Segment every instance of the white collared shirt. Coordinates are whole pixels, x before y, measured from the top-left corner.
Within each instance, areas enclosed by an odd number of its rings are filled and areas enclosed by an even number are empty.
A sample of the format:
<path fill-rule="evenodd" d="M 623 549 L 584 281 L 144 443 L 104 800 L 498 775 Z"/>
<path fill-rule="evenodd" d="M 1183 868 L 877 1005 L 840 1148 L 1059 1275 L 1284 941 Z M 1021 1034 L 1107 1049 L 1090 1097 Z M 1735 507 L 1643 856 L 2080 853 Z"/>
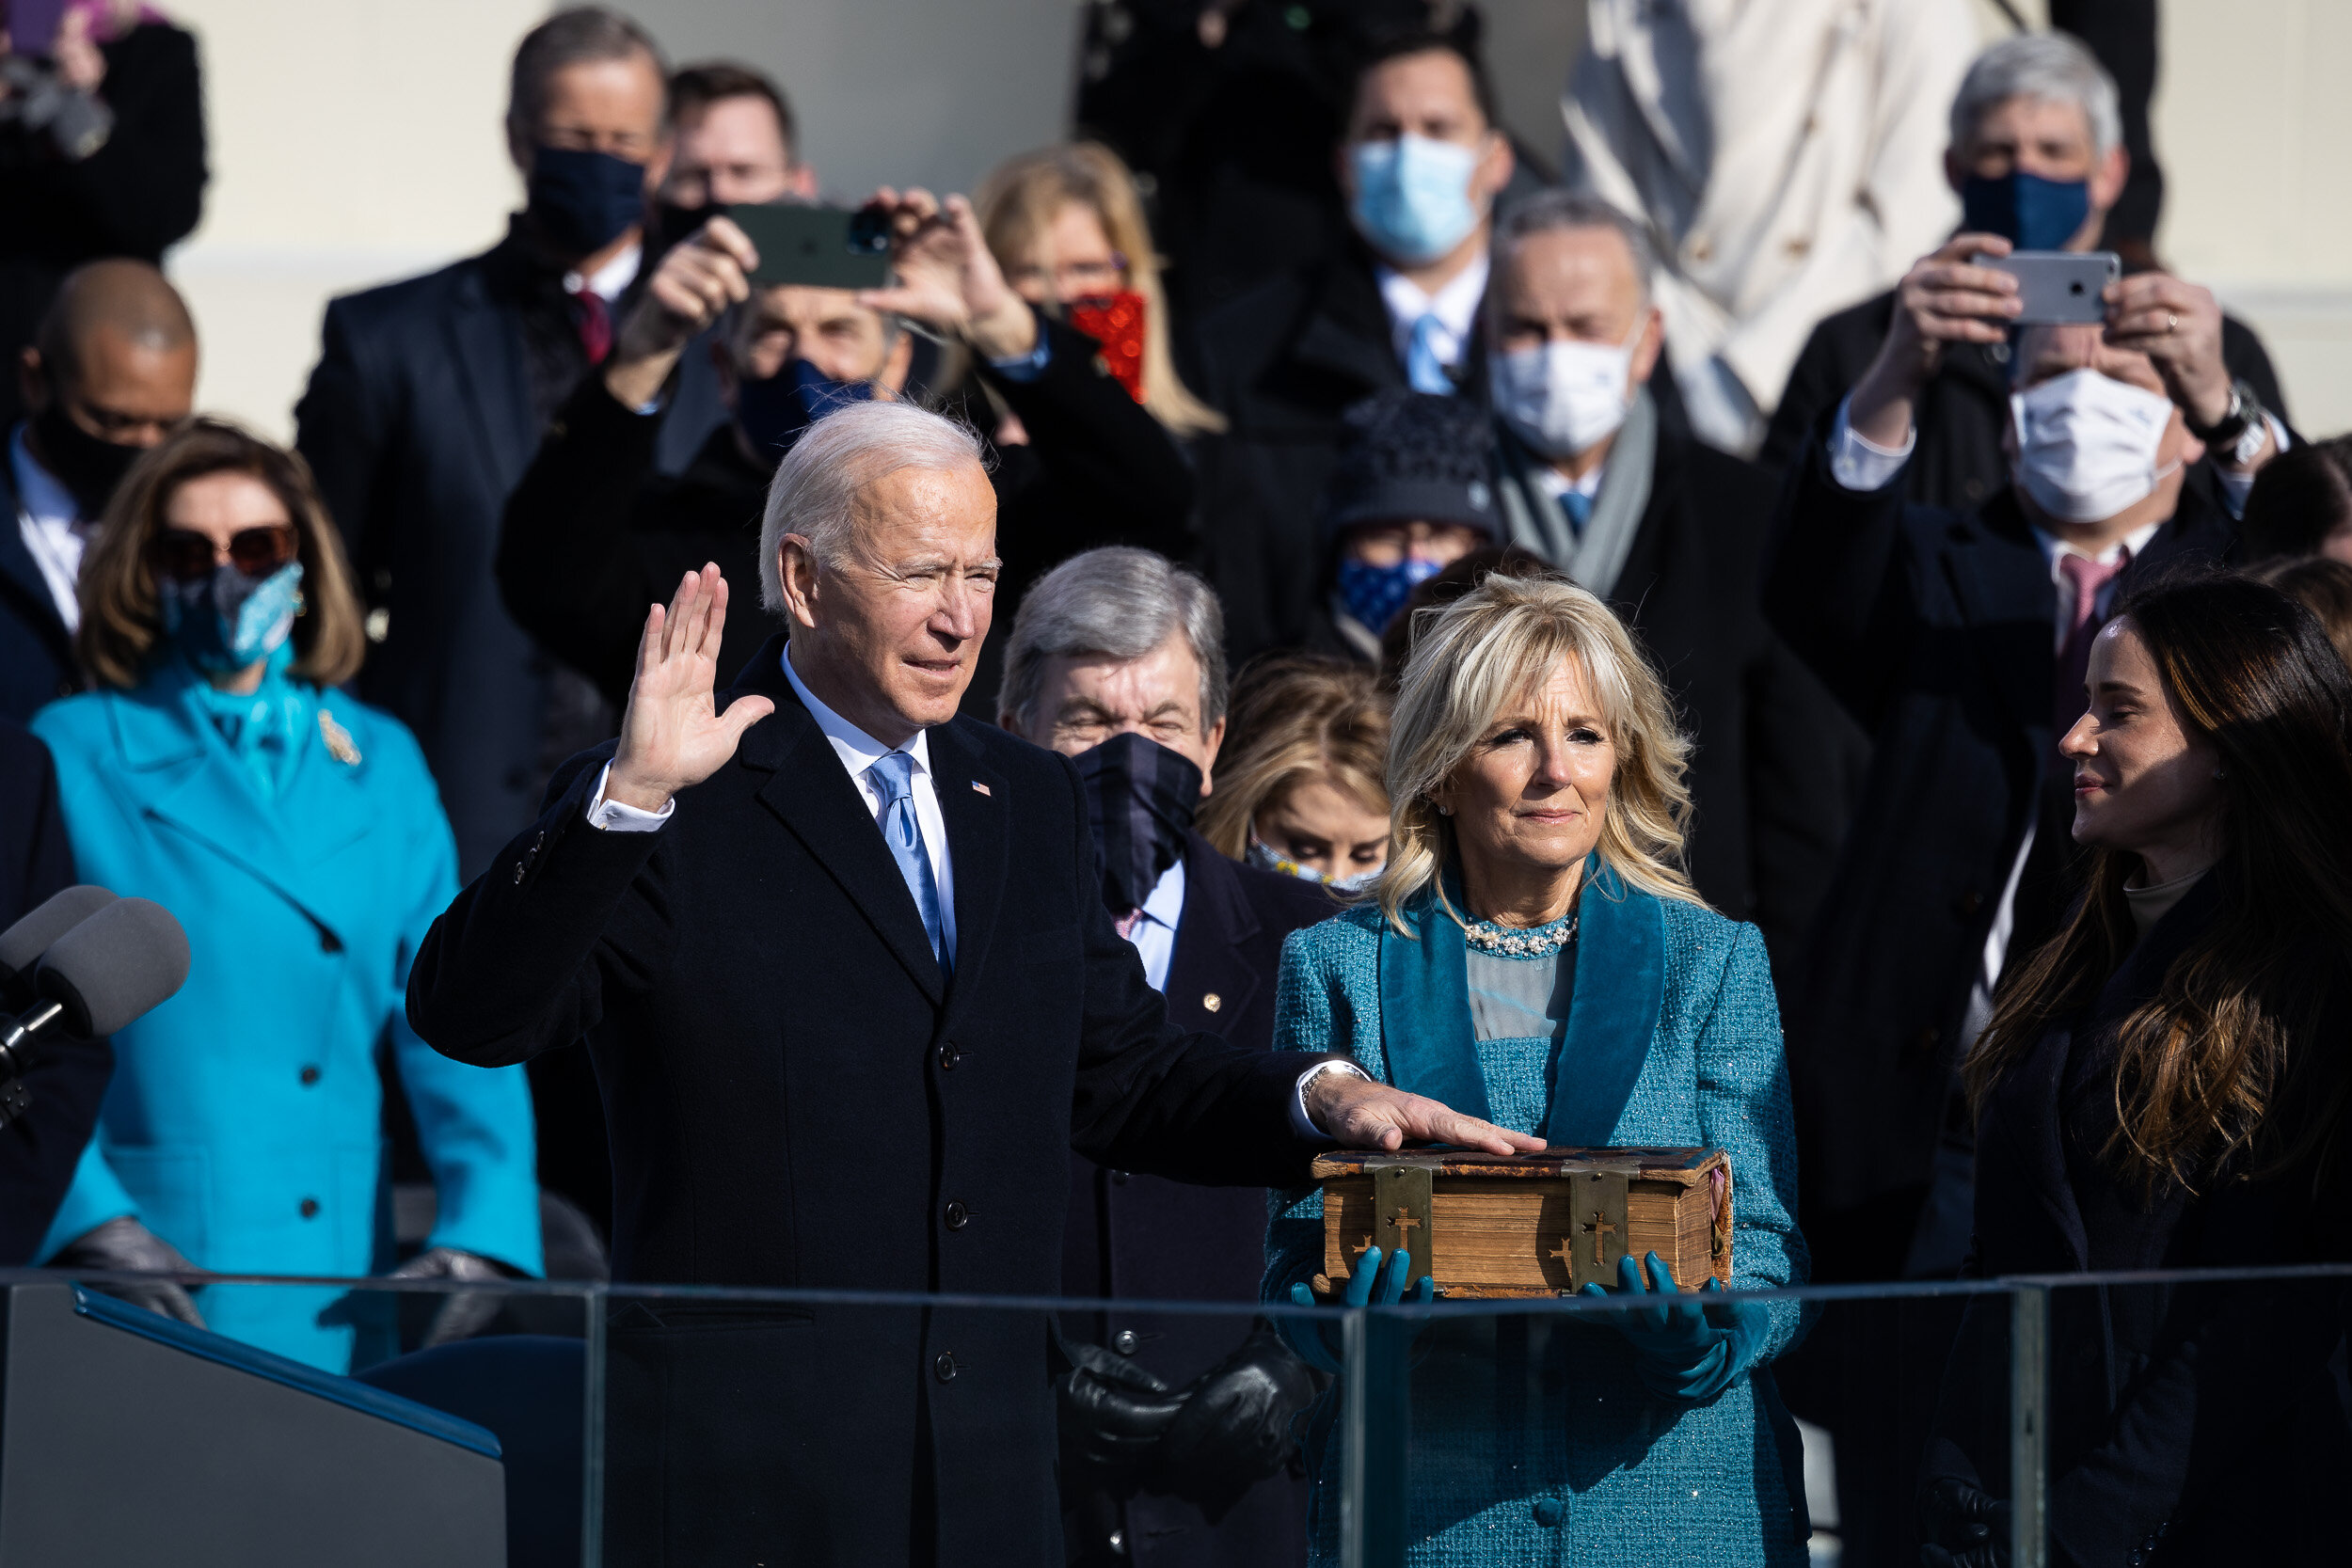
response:
<path fill-rule="evenodd" d="M 1435 313 L 1438 330 L 1433 335 L 1432 345 L 1441 365 L 1457 370 L 1466 356 L 1490 272 L 1490 258 L 1483 251 L 1460 273 L 1432 294 L 1385 263 L 1375 263 L 1375 277 L 1391 320 L 1392 347 L 1400 365 L 1406 361 L 1414 327 L 1422 315 Z"/>
<path fill-rule="evenodd" d="M 911 794 L 940 899 L 944 937 L 950 955 L 957 949 L 952 857 L 928 756 L 928 734 L 920 729 L 902 750 L 912 758 Z M 849 722 L 814 695 L 793 668 L 788 642 L 781 662 L 789 684 L 841 761 L 881 831 L 881 815 L 887 802 L 868 772 L 876 762 L 893 750 Z M 650 832 L 659 829 L 675 810 L 675 799 L 666 801 L 660 813 L 651 813 L 605 798 L 611 766 L 608 762 L 585 814 L 590 826 L 602 831 Z"/>
<path fill-rule="evenodd" d="M 1165 992 L 1186 891 L 1185 864 L 1181 855 L 1154 883 L 1127 935 L 1141 959 L 1148 983 L 1155 990 Z"/>
<path fill-rule="evenodd" d="M 583 275 L 576 271 L 567 271 L 562 278 L 565 293 L 576 295 L 584 291 L 595 292 L 609 307 L 633 282 L 641 266 L 644 253 L 643 245 L 630 245 L 591 275 Z"/>
<path fill-rule="evenodd" d="M 87 542 L 89 527 L 79 515 L 79 504 L 70 491 L 32 457 L 25 443 L 26 425 L 19 422 L 8 440 L 8 454 L 19 508 L 17 525 L 27 550 L 40 569 L 64 626 L 71 632 L 78 627 L 78 573 Z"/>

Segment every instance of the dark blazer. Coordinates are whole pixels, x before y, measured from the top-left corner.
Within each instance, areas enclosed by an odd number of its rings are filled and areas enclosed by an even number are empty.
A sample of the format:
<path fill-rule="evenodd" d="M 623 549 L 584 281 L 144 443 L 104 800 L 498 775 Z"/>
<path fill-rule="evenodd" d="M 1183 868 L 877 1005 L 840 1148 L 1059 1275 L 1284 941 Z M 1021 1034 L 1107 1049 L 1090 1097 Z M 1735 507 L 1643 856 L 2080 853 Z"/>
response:
<path fill-rule="evenodd" d="M 2344 1329 L 2342 1279 L 2276 1279 L 2217 1283 L 2085 1285 L 2052 1291 L 2048 1496 L 2051 1536 L 2065 1561 L 2078 1564 L 2332 1561 L 2342 1550 L 2341 1489 L 2352 1467 L 2352 1439 L 2328 1362 Z M 2210 876 L 2149 932 L 2082 1015 L 2052 1027 L 1997 1085 L 1979 1120 L 1975 1213 L 1976 1272 L 1987 1276 L 2280 1266 L 2346 1259 L 2345 1216 L 2339 1205 L 2313 1205 L 2307 1178 L 2263 1184 L 2216 1178 L 2200 1196 L 2169 1183 L 2149 1198 L 2100 1155 L 2114 1127 L 2112 1029 L 2156 991 L 2168 968 L 2216 916 L 2217 890 Z M 2009 1490 L 2008 1300 L 1973 1296 L 1944 1384 L 1926 1476 L 1956 1476 L 1997 1496 Z M 2340 1006 L 2325 1037 L 2332 1050 L 2348 1019 Z"/>
<path fill-rule="evenodd" d="M 82 161 L 68 164 L 12 130 L 0 137 L 0 359 L 8 369 L 0 379 L 0 428 L 14 420 L 20 409 L 16 362 L 66 274 L 84 261 L 123 256 L 160 263 L 164 251 L 197 228 L 208 176 L 199 62 L 195 37 L 166 22 L 144 22 L 99 48 L 107 69 L 98 94 L 116 117 L 105 145 Z"/>
<path fill-rule="evenodd" d="M 1063 1294 L 1074 1299 L 1255 1301 L 1263 1267 L 1266 1196 L 1257 1188 L 1197 1186 L 1120 1169 L 1074 1154 L 1063 1258 Z M 1170 1020 L 1179 1027 L 1211 1033 L 1253 1053 L 1270 1053 L 1282 942 L 1291 932 L 1328 919 L 1342 906 L 1318 885 L 1232 862 L 1195 832 L 1184 852 L 1185 895 L 1164 992 Z M 1190 1500 L 1145 1493 L 1103 1509 L 1074 1509 L 1073 1534 L 1108 1519 L 1123 1528 L 1127 1560 L 1145 1566 L 1214 1560 L 1230 1568 L 1304 1562 L 1306 1495 L 1303 1475 L 1262 1482 L 1213 1525 Z M 1102 1345 L 1129 1345 L 1138 1364 L 1179 1389 L 1214 1366 L 1239 1344 L 1251 1318 L 1175 1317 L 1116 1311 L 1069 1315 L 1067 1330 Z M 1117 1560 L 1105 1541 L 1072 1540 L 1074 1560 Z"/>
<path fill-rule="evenodd" d="M 1298 1177 L 1307 1152 L 1289 1131 L 1286 1101 L 1298 1067 L 1177 1030 L 1102 906 L 1084 796 L 1073 767 L 997 729 L 961 719 L 929 733 L 931 762 L 954 861 L 958 945 L 950 981 L 932 958 L 916 909 L 858 791 L 781 672 L 782 639 L 765 645 L 736 687 L 777 704 L 717 774 L 679 797 L 673 820 L 650 835 L 596 832 L 583 819 L 607 748 L 559 771 L 550 806 L 437 921 L 412 971 L 408 1006 L 421 1035 L 453 1058 L 495 1065 L 585 1039 L 604 1094 L 615 1171 L 615 1280 L 871 1291 L 1051 1296 L 1058 1291 L 1070 1148 L 1121 1169 L 1262 1186 Z M 611 1330 L 608 1541 L 624 1560 L 1058 1564 L 1048 1322 L 1025 1312 L 804 1306 L 780 1310 L 644 1300 L 616 1309 Z"/>
<path fill-rule="evenodd" d="M 547 696 L 547 660 L 501 604 L 491 567 L 504 502 L 540 445 L 520 301 L 511 277 L 512 242 L 440 271 L 330 301 L 325 318 L 323 354 L 296 411 L 297 442 L 344 537 L 366 603 L 389 616 L 386 638 L 373 648 L 357 685 L 363 699 L 389 709 L 416 735 L 439 786 L 458 844 L 461 875 L 472 875 L 535 814 L 547 767 L 540 757 Z"/>
<path fill-rule="evenodd" d="M 1828 473 L 1825 416 L 1786 491 L 1763 602 L 1772 623 L 1872 737 L 1871 769 L 1793 992 L 1784 998 L 1810 1233 L 1823 1234 L 1823 1218 L 1907 1194 L 1901 1219 L 1883 1227 L 1898 1270 L 1947 1105 L 1969 987 L 2052 754 L 2055 594 L 2047 564 L 2011 492 L 1966 513 L 1905 503 L 1899 484 L 1867 494 L 1841 489 Z M 2176 512 L 2122 576 L 2117 591 L 2183 557 L 2218 557 L 2233 534 L 2207 466 L 2192 470 Z"/>
<path fill-rule="evenodd" d="M 23 1075 L 27 1109 L 0 1130 L 0 1267 L 21 1267 L 29 1263 L 72 1181 L 78 1161 L 92 1133 L 114 1064 L 109 1041 L 51 1042 L 36 1046 Z M 49 750 L 40 739 L 13 722 L 0 721 L 0 930 L 76 880 L 72 852 L 62 817 L 56 776 Z"/>
<path fill-rule="evenodd" d="M 1236 664 L 1261 652 L 1306 643 L 1320 610 L 1324 576 L 1319 525 L 1322 492 L 1343 444 L 1343 411 L 1368 395 L 1406 385 L 1368 252 L 1358 244 L 1331 261 L 1262 285 L 1206 316 L 1197 329 L 1202 396 L 1228 418 L 1231 428 L 1200 443 L 1203 542 L 1209 576 L 1225 607 L 1228 649 Z M 1467 394 L 1483 399 L 1486 377 L 1475 340 L 1463 379 Z"/>
<path fill-rule="evenodd" d="M 0 447 L 0 718 L 24 722 L 42 705 L 79 689 L 72 639 L 39 566 L 23 541 L 13 476 L 4 445 Z"/>
<path fill-rule="evenodd" d="M 1919 398 L 1916 418 L 1918 441 L 1901 481 L 1907 499 L 1925 505 L 1967 511 L 1993 499 L 2010 483 L 2001 437 L 2010 419 L 2009 346 L 1950 344 Z M 1806 341 L 1772 420 L 1759 460 L 1778 472 L 1794 467 L 1808 432 L 1839 404 L 1875 358 L 1891 325 L 1896 294 L 1891 291 L 1822 319 Z M 2225 315 L 2223 326 L 2223 357 L 2232 373 L 2251 383 L 2267 409 L 2286 420 L 2284 401 L 2266 353 L 2251 328 Z"/>

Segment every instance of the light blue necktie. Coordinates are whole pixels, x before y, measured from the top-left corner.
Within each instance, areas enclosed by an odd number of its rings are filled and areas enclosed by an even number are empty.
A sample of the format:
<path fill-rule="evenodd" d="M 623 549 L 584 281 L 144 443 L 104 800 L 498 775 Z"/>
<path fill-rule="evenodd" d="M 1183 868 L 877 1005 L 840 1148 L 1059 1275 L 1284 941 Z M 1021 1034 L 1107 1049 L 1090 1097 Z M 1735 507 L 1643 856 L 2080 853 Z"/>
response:
<path fill-rule="evenodd" d="M 938 890 L 913 800 L 911 780 L 914 760 L 905 752 L 893 751 L 880 758 L 867 770 L 885 800 L 881 819 L 884 839 L 913 896 L 943 974 L 952 973 L 952 957 L 947 948 Z"/>
<path fill-rule="evenodd" d="M 1563 492 L 1559 498 L 1562 508 L 1577 537 L 1581 539 L 1589 522 L 1595 502 L 1595 497 L 1574 489 Z"/>
<path fill-rule="evenodd" d="M 1406 356 L 1406 369 L 1409 386 L 1416 391 L 1438 395 L 1454 395 L 1457 389 L 1437 352 L 1436 341 L 1443 327 L 1436 312 L 1424 312 L 1412 325 Z"/>

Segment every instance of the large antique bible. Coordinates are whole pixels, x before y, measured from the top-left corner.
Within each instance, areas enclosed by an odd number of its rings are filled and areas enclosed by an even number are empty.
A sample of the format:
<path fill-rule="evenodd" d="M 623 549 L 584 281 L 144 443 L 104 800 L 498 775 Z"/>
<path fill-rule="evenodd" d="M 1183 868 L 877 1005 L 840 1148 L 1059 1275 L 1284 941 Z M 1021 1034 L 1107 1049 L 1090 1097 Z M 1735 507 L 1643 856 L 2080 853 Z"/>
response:
<path fill-rule="evenodd" d="M 1591 1281 L 1617 1290 L 1620 1259 L 1659 1253 L 1682 1289 L 1696 1290 L 1710 1275 L 1731 1283 L 1732 1177 L 1726 1154 L 1718 1148 L 1557 1148 L 1511 1157 L 1440 1148 L 1394 1153 L 1341 1152 L 1317 1157 L 1311 1170 L 1324 1190 L 1325 1271 L 1313 1283 L 1318 1295 L 1336 1295 L 1368 1247 L 1409 1254 L 1408 1283 L 1426 1274 L 1448 1298 L 1534 1297 L 1570 1293 Z"/>

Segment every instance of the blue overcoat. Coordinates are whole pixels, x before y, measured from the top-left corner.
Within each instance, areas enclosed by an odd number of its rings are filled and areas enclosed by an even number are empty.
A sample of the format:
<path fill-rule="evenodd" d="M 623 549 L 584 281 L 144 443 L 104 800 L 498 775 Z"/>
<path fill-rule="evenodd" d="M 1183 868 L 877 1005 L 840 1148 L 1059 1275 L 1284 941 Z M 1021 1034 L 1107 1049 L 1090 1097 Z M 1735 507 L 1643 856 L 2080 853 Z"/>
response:
<path fill-rule="evenodd" d="M 1374 906 L 1358 907 L 1287 940 L 1278 993 L 1277 1049 L 1348 1053 L 1369 1074 L 1562 1146 L 1722 1147 L 1732 1162 L 1735 1291 L 1804 1284 L 1808 1258 L 1793 1217 L 1797 1181 L 1789 1093 L 1770 971 L 1760 932 L 1694 904 L 1656 897 L 1599 870 L 1581 896 L 1569 1014 L 1546 1081 L 1504 1064 L 1544 1061 L 1523 1042 L 1474 1041 L 1460 927 L 1424 900 L 1409 911 L 1419 938 L 1398 936 Z M 1441 1322 L 1421 1337 L 1411 1380 L 1407 1561 L 1416 1568 L 1517 1568 L 1527 1563 L 1629 1568 L 1803 1563 L 1806 1559 L 1799 1439 L 1772 1384 L 1767 1364 L 1801 1338 L 1806 1316 L 1798 1303 L 1774 1303 L 1752 1368 L 1710 1402 L 1689 1406 L 1650 1394 L 1639 1380 L 1630 1348 L 1613 1327 L 1530 1305 L 1529 1313 Z M 1312 1188 L 1273 1194 L 1263 1299 L 1279 1304 L 1324 1266 L 1321 1191 Z M 1339 1440 L 1333 1415 L 1343 1381 L 1311 1422 L 1307 1449 L 1317 1481 L 1311 1529 L 1316 1563 L 1337 1561 Z"/>
<path fill-rule="evenodd" d="M 160 662 L 137 689 L 80 694 L 42 708 L 32 726 L 54 751 L 75 862 L 82 879 L 163 904 L 186 928 L 193 961 L 183 991 L 113 1037 L 118 1065 L 98 1126 L 40 1257 L 116 1215 L 133 1214 L 202 1268 L 222 1273 L 366 1275 L 389 1262 L 389 1196 L 375 1049 L 387 1036 L 436 1180 L 439 1206 L 430 1243 L 469 1250 L 534 1275 L 541 1269 L 532 1110 L 522 1069 L 475 1069 L 437 1055 L 407 1025 L 404 991 L 414 951 L 455 890 L 453 836 L 417 745 L 399 722 L 342 694 L 296 687 L 305 716 L 277 798 L 270 800 L 205 712 L 192 673 L 177 659 Z M 352 1364 L 357 1313 L 330 1290 L 210 1287 L 196 1297 L 214 1329 L 331 1370 Z"/>

